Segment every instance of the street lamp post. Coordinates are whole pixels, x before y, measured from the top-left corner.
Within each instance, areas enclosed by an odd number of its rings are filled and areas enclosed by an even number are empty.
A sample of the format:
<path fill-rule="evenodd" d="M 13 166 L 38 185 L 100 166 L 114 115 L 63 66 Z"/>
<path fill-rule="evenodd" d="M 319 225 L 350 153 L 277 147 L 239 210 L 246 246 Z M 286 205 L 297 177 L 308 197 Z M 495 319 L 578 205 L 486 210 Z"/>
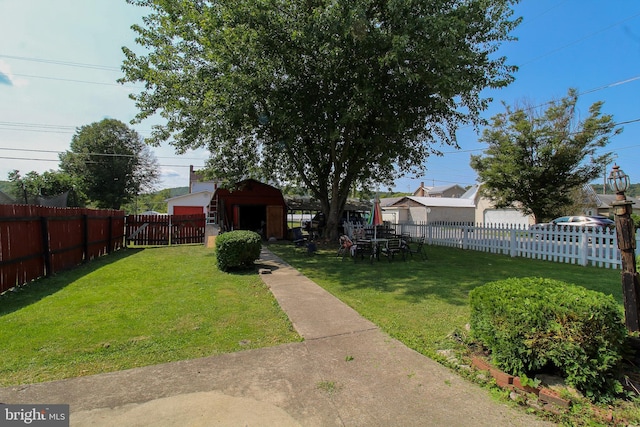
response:
<path fill-rule="evenodd" d="M 608 178 L 609 186 L 616 195 L 616 200 L 612 205 L 615 216 L 616 231 L 618 246 L 621 254 L 622 270 L 621 276 L 625 314 L 625 324 L 629 332 L 640 331 L 640 313 L 638 309 L 640 297 L 640 288 L 636 266 L 635 252 L 636 244 L 634 224 L 631 215 L 633 202 L 626 199 L 625 192 L 629 187 L 629 177 L 615 164 Z"/>

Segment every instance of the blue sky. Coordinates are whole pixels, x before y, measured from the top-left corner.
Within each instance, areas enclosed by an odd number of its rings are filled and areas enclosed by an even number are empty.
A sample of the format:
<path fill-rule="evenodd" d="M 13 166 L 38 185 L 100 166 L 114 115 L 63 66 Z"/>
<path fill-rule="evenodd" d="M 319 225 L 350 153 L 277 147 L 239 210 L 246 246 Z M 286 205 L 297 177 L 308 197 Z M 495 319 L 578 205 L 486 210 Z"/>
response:
<path fill-rule="evenodd" d="M 132 85 L 121 86 L 114 81 L 121 76 L 122 46 L 135 47 L 132 24 L 140 22 L 143 10 L 120 0 L 0 0 L 0 179 L 5 179 L 11 170 L 18 169 L 22 172 L 57 169 L 57 152 L 67 150 L 75 128 L 109 117 L 128 123 L 137 112 L 128 94 L 137 89 Z M 525 19 L 513 34 L 520 40 L 503 45 L 500 52 L 508 57 L 509 63 L 520 67 L 514 83 L 505 89 L 485 92 L 495 100 L 484 116 L 488 118 L 503 111 L 502 101 L 510 106 L 523 101 L 537 106 L 561 98 L 573 86 L 580 94 L 579 109 L 582 116 L 587 116 L 589 106 L 596 101 L 604 101 L 603 112 L 613 115 L 615 123 L 624 123 L 624 131 L 604 149 L 617 155 L 617 162 L 634 183 L 640 183 L 640 171 L 637 165 L 640 151 L 640 4 L 637 0 L 526 0 L 516 7 L 516 14 Z M 476 183 L 476 174 L 469 166 L 470 155 L 481 153 L 486 146 L 477 142 L 478 137 L 471 128 L 463 128 L 458 134 L 461 151 L 443 147 L 444 156 L 429 158 L 425 175 L 398 179 L 394 188 L 398 191 L 413 191 L 423 182 L 427 185 L 459 184 L 464 186 Z M 153 148 L 161 166 L 162 178 L 159 188 L 187 186 L 189 165 L 202 167 L 208 155 L 204 150 L 191 151 L 178 157 L 171 146 Z M 148 136 L 153 120 L 133 127 L 143 136 Z"/>

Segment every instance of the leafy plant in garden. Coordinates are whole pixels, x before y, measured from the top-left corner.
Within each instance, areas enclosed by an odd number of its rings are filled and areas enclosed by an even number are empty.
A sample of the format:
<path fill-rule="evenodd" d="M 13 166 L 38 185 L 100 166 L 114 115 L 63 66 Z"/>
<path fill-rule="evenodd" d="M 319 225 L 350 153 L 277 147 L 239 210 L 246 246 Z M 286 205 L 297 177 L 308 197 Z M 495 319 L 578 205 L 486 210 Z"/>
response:
<path fill-rule="evenodd" d="M 236 230 L 219 235 L 216 239 L 216 252 L 218 268 L 223 271 L 228 271 L 234 268 L 241 268 L 251 266 L 260 256 L 262 245 L 260 234 L 251 231 L 241 230 Z"/>
<path fill-rule="evenodd" d="M 487 284 L 470 292 L 471 324 L 472 335 L 490 349 L 493 363 L 510 374 L 532 376 L 537 372 L 545 370 L 558 370 L 565 378 L 567 383 L 575 387 L 593 400 L 605 400 L 622 391 L 621 385 L 615 376 L 615 370 L 621 360 L 626 334 L 620 307 L 611 296 L 555 280 L 538 278 L 513 278 Z"/>

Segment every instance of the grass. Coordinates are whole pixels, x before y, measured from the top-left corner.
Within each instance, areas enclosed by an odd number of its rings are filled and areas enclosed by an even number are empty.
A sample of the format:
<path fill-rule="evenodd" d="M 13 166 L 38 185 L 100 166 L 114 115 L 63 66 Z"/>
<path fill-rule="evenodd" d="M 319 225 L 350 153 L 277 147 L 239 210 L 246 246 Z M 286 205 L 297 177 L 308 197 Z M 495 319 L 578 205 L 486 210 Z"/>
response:
<path fill-rule="evenodd" d="M 336 248 L 321 249 L 316 256 L 308 257 L 305 252 L 290 245 L 271 244 L 270 249 L 298 269 L 305 275 L 352 307 L 362 315 L 375 323 L 388 333 L 414 349 L 430 357 L 437 358 L 441 344 L 454 331 L 464 329 L 469 317 L 468 295 L 471 290 L 488 282 L 511 277 L 546 277 L 561 280 L 612 295 L 622 305 L 622 296 L 619 270 L 615 270 L 556 263 L 441 247 L 426 247 L 429 259 L 423 262 L 418 257 L 410 258 L 405 262 L 398 258 L 390 264 L 385 258 L 370 264 L 365 261 L 335 258 Z"/>
<path fill-rule="evenodd" d="M 74 377 L 261 347 L 272 346 L 300 340 L 272 295 L 254 271 L 243 274 L 225 274 L 216 269 L 213 250 L 192 245 L 142 249 L 128 249 L 96 260 L 80 268 L 34 282 L 24 287 L 0 296 L 0 353 L 4 356 L 0 370 L 0 385 L 5 386 Z"/>

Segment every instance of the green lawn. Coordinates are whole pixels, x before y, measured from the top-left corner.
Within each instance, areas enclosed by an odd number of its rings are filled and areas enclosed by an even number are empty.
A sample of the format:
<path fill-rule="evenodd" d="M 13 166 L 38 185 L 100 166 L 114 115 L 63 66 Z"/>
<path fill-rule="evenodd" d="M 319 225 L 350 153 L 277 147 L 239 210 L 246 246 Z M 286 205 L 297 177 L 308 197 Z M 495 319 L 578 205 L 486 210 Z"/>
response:
<path fill-rule="evenodd" d="M 0 297 L 0 353 L 3 359 L 0 368 L 0 386 L 52 380 L 124 369 L 141 366 L 275 345 L 300 340 L 272 295 L 254 271 L 243 274 L 228 274 L 218 271 L 212 249 L 190 245 L 142 249 L 128 249 L 96 260 L 80 268 L 38 281 Z"/>
<path fill-rule="evenodd" d="M 488 282 L 511 277 L 545 277 L 561 280 L 612 295 L 622 304 L 620 271 L 519 258 L 474 251 L 467 251 L 451 248 L 430 246 L 426 247 L 429 259 L 423 262 L 419 257 L 411 258 L 404 262 L 399 258 L 390 263 L 385 259 L 372 263 L 336 258 L 334 248 L 321 251 L 315 256 L 309 258 L 304 251 L 289 245 L 274 244 L 270 249 L 298 269 L 306 276 L 313 280 L 390 334 L 414 349 L 428 356 L 437 358 L 437 351 L 450 332 L 464 328 L 469 319 L 468 295 L 471 290 Z"/>

